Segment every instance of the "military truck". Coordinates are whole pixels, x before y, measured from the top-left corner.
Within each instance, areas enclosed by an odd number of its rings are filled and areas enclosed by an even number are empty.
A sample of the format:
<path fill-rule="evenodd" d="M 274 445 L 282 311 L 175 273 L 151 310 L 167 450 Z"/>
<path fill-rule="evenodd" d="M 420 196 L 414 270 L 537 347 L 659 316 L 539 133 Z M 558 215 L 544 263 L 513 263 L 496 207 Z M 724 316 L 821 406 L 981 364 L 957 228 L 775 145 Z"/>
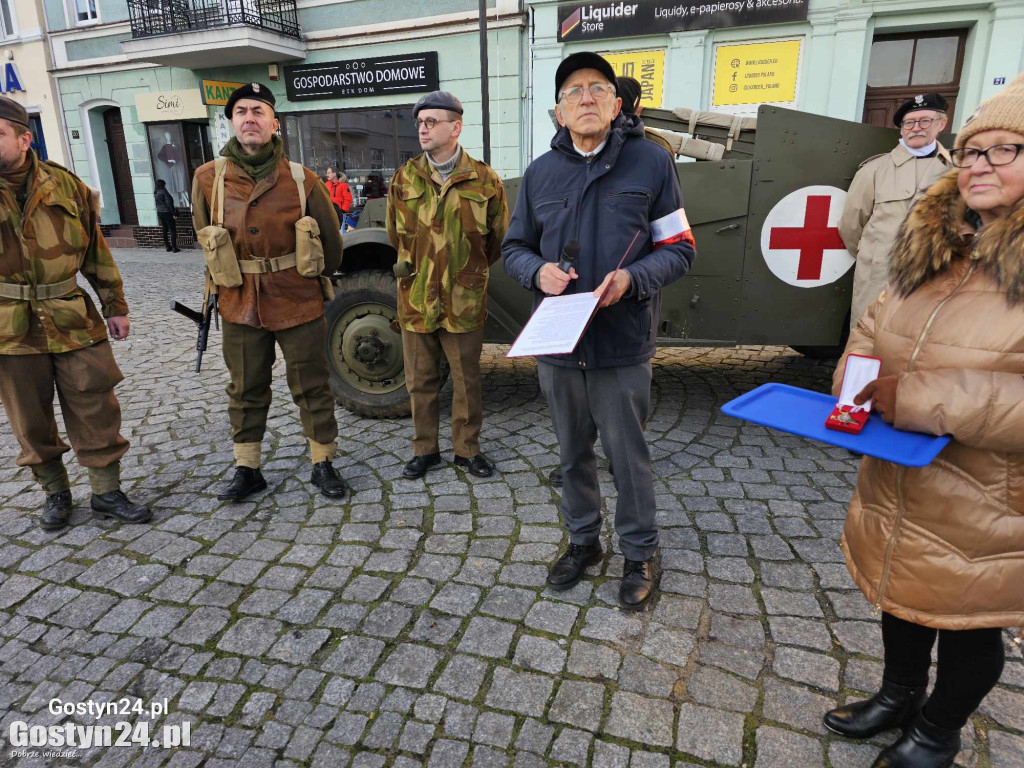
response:
<path fill-rule="evenodd" d="M 663 291 L 659 345 L 787 345 L 801 353 L 817 356 L 837 355 L 848 333 L 854 259 L 844 250 L 836 228 L 845 192 L 862 160 L 893 149 L 898 139 L 898 131 L 763 105 L 754 119 L 685 109 L 647 109 L 642 116 L 645 125 L 661 132 L 686 160 L 676 163 L 685 208 L 698 250 L 692 272 Z M 374 200 L 363 209 L 357 229 L 345 234 L 342 268 L 334 278 L 337 296 L 326 308 L 331 386 L 340 404 L 352 412 L 371 417 L 396 417 L 410 413 L 403 369 L 401 334 L 391 326 L 396 314 L 396 281 L 391 270 L 397 258 L 384 230 L 386 200 Z M 485 342 L 510 344 L 530 315 L 533 296 L 504 273 L 500 261 L 491 268 Z M 509 202 L 516 200 L 520 178 L 504 181 Z"/>

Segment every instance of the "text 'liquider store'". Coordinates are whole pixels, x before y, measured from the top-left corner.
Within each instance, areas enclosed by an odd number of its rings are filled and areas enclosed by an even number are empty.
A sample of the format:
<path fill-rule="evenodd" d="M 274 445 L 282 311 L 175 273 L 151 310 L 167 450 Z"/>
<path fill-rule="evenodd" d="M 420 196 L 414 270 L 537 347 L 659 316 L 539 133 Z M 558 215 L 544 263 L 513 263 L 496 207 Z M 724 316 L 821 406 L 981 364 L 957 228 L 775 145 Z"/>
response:
<path fill-rule="evenodd" d="M 903 100 L 921 92 L 940 92 L 951 102 L 951 130 L 955 130 L 979 102 L 995 93 L 1024 67 L 1024 1 L 1004 0 L 966 4 L 955 0 L 935 0 L 926 5 L 908 0 L 875 0 L 868 5 L 858 0 L 733 0 L 691 3 L 679 0 L 641 0 L 587 3 L 552 0 L 530 0 L 534 41 L 531 50 L 532 105 L 532 157 L 545 152 L 552 133 L 549 111 L 554 106 L 554 73 L 561 58 L 580 49 L 606 54 L 618 73 L 634 75 L 644 86 L 643 106 L 701 109 L 754 117 L 760 104 L 772 104 L 854 121 L 891 126 L 893 112 Z"/>

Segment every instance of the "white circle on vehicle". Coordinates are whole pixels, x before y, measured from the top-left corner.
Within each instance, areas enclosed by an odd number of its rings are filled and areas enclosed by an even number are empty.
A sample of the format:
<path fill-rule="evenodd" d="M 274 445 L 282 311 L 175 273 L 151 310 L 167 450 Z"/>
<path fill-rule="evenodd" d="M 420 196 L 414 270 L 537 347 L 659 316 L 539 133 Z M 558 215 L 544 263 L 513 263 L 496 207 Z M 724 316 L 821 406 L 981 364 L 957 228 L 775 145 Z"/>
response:
<path fill-rule="evenodd" d="M 767 265 L 774 275 L 788 284 L 803 288 L 810 288 L 829 284 L 839 279 L 854 265 L 855 259 L 846 248 L 840 237 L 838 227 L 846 195 L 842 189 L 825 185 L 815 185 L 802 188 L 787 195 L 775 204 L 767 216 L 761 232 L 761 250 Z"/>

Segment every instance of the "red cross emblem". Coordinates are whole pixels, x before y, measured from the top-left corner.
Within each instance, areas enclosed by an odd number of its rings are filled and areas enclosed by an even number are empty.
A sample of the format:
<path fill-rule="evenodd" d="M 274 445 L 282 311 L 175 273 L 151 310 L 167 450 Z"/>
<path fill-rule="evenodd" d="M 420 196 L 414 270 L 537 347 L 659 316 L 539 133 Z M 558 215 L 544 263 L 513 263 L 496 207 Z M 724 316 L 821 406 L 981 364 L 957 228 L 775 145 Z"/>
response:
<path fill-rule="evenodd" d="M 771 229 L 769 248 L 798 249 L 800 253 L 797 274 L 797 280 L 820 280 L 824 253 L 825 249 L 846 249 L 837 227 L 828 227 L 828 219 L 831 202 L 831 197 L 827 195 L 811 195 L 807 197 L 803 227 L 776 227 Z"/>
<path fill-rule="evenodd" d="M 812 186 L 797 190 L 786 196 L 775 205 L 766 217 L 761 236 L 762 253 L 769 268 L 779 278 L 792 285 L 804 288 L 832 283 L 844 274 L 855 263 L 841 239 L 837 225 L 845 198 L 845 191 L 829 186 Z"/>

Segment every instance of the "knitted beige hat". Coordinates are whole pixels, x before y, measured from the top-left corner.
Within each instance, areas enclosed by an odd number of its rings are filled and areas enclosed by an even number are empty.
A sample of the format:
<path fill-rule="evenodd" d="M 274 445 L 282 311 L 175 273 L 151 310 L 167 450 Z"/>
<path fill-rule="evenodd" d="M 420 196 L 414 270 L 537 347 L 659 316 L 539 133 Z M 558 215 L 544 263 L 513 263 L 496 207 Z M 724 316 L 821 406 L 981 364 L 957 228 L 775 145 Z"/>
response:
<path fill-rule="evenodd" d="M 984 131 L 1000 129 L 1010 131 L 1024 135 L 1024 71 L 1018 75 L 1001 91 L 981 104 L 966 120 L 963 127 L 956 137 L 955 148 L 962 148 L 970 137 Z"/>

